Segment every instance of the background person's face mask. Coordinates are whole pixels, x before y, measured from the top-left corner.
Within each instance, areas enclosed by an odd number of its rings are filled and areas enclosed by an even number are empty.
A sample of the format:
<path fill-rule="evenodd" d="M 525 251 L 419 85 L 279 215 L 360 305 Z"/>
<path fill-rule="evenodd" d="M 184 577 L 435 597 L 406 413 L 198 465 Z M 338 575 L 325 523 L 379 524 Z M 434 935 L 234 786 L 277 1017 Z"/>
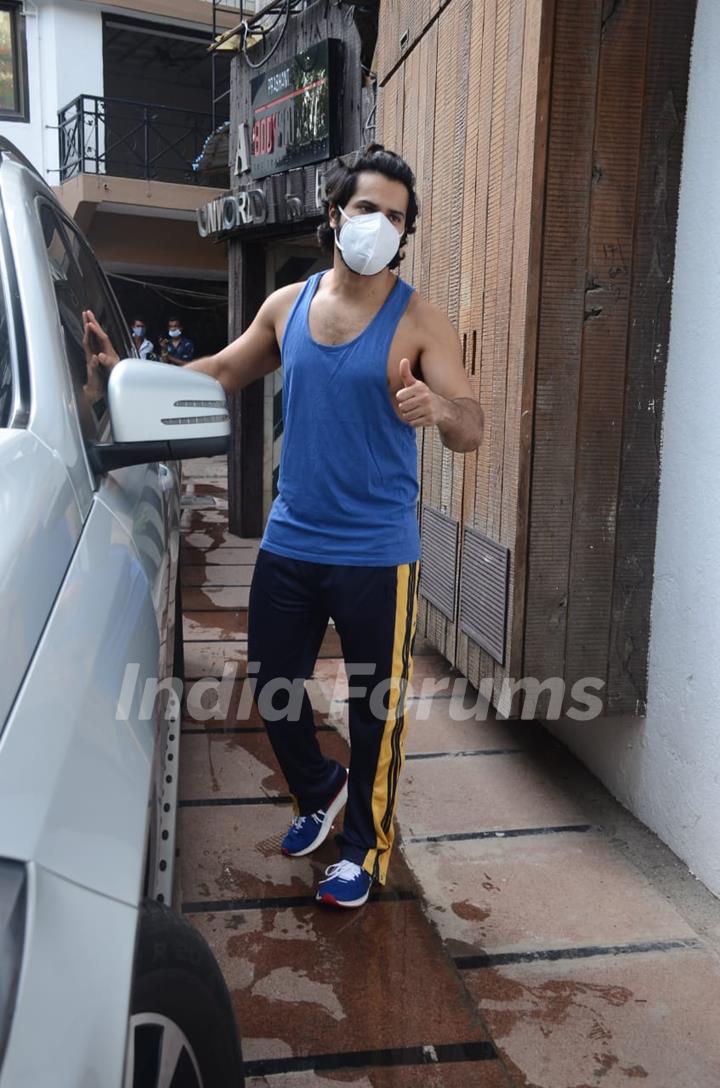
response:
<path fill-rule="evenodd" d="M 336 235 L 336 241 L 345 262 L 351 270 L 359 274 L 369 276 L 379 273 L 393 260 L 400 247 L 401 236 L 382 212 L 364 214 L 348 217 L 343 209 L 339 208 L 342 216 L 347 220 Z"/>
<path fill-rule="evenodd" d="M 177 329 L 170 329 L 168 334 L 172 337 L 180 337 L 181 335 L 181 330 Z"/>
<path fill-rule="evenodd" d="M 140 325 L 134 325 L 132 330 L 134 335 L 137 337 L 143 336 L 145 331 L 144 326 Z"/>

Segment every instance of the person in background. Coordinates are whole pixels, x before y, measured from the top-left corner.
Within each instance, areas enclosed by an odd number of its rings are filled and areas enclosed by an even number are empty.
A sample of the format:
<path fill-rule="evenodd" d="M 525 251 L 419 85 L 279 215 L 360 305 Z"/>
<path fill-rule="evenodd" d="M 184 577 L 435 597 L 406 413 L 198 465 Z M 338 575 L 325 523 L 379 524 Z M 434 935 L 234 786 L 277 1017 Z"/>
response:
<path fill-rule="evenodd" d="M 182 324 L 177 318 L 170 318 L 168 322 L 168 337 L 160 340 L 162 351 L 161 357 L 163 361 L 172 363 L 176 365 L 182 365 L 194 359 L 194 345 L 192 341 L 183 335 Z"/>
<path fill-rule="evenodd" d="M 152 342 L 146 337 L 146 324 L 144 318 L 137 316 L 132 320 L 131 331 L 134 344 L 141 359 L 153 358 L 154 346 Z"/>

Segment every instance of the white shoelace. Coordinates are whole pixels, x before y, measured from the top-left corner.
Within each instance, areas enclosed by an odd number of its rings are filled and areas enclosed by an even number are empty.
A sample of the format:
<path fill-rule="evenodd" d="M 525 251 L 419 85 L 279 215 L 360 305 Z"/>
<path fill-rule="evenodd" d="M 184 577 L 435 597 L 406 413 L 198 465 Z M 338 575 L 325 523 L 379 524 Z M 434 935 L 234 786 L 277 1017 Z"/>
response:
<path fill-rule="evenodd" d="M 362 867 L 348 860 L 343 860 L 326 868 L 325 872 L 327 877 L 331 878 L 336 877 L 341 881 L 348 882 L 355 880 L 362 871 Z"/>
<path fill-rule="evenodd" d="M 301 830 L 305 822 L 308 817 L 303 815 L 303 816 L 294 817 L 292 821 L 292 825 L 295 830 Z M 326 814 L 325 810 L 319 810 L 311 814 L 310 818 L 314 820 L 319 825 L 321 825 L 324 819 Z"/>

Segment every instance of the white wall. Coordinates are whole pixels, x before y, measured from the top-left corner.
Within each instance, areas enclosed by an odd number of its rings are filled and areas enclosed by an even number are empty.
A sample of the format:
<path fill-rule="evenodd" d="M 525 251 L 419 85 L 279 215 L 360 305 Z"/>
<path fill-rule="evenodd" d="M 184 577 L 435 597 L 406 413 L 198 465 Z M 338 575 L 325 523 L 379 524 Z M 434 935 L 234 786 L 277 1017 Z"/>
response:
<path fill-rule="evenodd" d="M 715 0 L 699 0 L 691 63 L 688 108 L 682 170 L 668 370 L 664 410 L 658 528 L 651 620 L 648 708 L 646 718 L 601 720 L 582 726 L 564 723 L 551 730 L 568 744 L 621 801 L 668 844 L 715 894 L 720 895 L 720 108 L 720 4 Z"/>
<path fill-rule="evenodd" d="M 87 4 L 49 3 L 44 0 L 29 0 L 26 4 L 26 24 L 30 110 L 30 122 L 0 122 L 0 134 L 13 142 L 33 163 L 51 184 L 58 184 L 58 134 L 56 130 L 58 110 L 82 93 L 99 95 L 103 94 L 102 21 L 100 8 Z"/>

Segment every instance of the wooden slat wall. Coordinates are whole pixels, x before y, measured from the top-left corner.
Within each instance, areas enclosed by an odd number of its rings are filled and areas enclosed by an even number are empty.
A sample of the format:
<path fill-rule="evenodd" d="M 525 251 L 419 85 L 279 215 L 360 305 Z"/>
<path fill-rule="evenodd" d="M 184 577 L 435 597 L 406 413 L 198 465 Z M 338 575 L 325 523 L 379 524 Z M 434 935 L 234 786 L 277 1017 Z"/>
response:
<path fill-rule="evenodd" d="M 512 715 L 520 706 L 502 686 L 507 678 L 565 679 L 567 708 L 575 681 L 593 675 L 607 682 L 607 709 L 618 712 L 643 711 L 657 502 L 658 449 L 684 110 L 695 0 L 584 0 L 383 0 L 378 61 L 381 107 L 379 137 L 416 166 L 423 217 L 402 273 L 456 322 L 471 383 L 486 414 L 486 440 L 476 455 L 456 456 L 443 448 L 436 430 L 423 434 L 420 461 L 423 500 L 508 547 L 511 553 L 506 664 L 501 667 L 427 602 L 421 605 L 420 628 L 473 683 L 492 676 L 496 706 Z"/>
<path fill-rule="evenodd" d="M 585 299 L 585 261 L 588 227 L 598 60 L 603 0 L 589 0 L 580 7 L 574 0 L 557 0 L 550 114 L 551 122 L 547 164 L 541 308 L 539 322 L 532 479 L 532 516 L 527 563 L 527 616 L 525 628 L 524 674 L 542 678 L 556 675 L 557 663 L 563 661 L 567 623 L 568 572 L 572 533 L 572 498 L 575 480 L 575 443 L 580 377 L 579 367 Z M 554 117 L 564 120 L 553 128 Z"/>
<path fill-rule="evenodd" d="M 599 59 L 593 161 L 595 183 L 591 191 L 587 245 L 585 302 L 575 458 L 575 489 L 572 516 L 572 544 L 569 575 L 565 657 L 566 681 L 585 676 L 606 678 L 610 628 L 611 594 L 616 538 L 616 517 L 629 315 L 629 287 L 633 261 L 638 167 L 643 105 L 643 93 L 650 0 L 635 0 L 604 19 Z"/>
<path fill-rule="evenodd" d="M 457 327 L 463 342 L 466 370 L 486 412 L 486 440 L 478 454 L 458 455 L 444 449 L 436 429 L 422 434 L 420 459 L 423 501 L 488 534 L 524 558 L 525 540 L 516 540 L 519 524 L 525 533 L 526 521 L 518 522 L 519 440 L 527 364 L 523 331 L 528 310 L 527 291 L 532 210 L 541 207 L 542 186 L 534 185 L 539 56 L 542 0 L 454 0 L 414 4 L 389 0 L 381 6 L 378 66 L 380 84 L 379 139 L 404 155 L 416 170 L 422 215 L 401 274 L 447 313 Z M 419 629 L 476 684 L 484 676 L 495 676 L 497 688 L 515 666 L 510 652 L 502 669 L 432 606 L 422 600 Z M 517 657 L 522 641 L 509 628 L 508 643 Z M 398 40 L 407 28 L 409 44 L 403 59 Z"/>
<path fill-rule="evenodd" d="M 647 647 L 649 639 L 651 594 L 648 585 L 654 559 L 658 493 L 660 435 L 670 319 L 670 305 L 681 160 L 682 127 L 687 89 L 688 62 L 695 12 L 695 0 L 654 0 L 649 31 L 645 86 L 645 114 L 639 160 L 638 205 L 631 291 L 632 320 L 629 329 L 627 383 L 623 422 L 623 447 L 617 515 L 616 544 L 608 681 L 608 709 L 613 712 L 644 713 L 647 693 Z"/>
<path fill-rule="evenodd" d="M 659 416 L 669 329 L 669 297 L 684 112 L 694 1 L 639 0 L 610 6 L 600 0 L 589 0 L 581 9 L 571 0 L 557 0 L 543 254 L 527 587 L 524 676 L 564 677 L 567 709 L 575 682 L 595 676 L 606 686 L 601 692 L 611 712 L 642 713 L 644 706 L 657 498 Z"/>

